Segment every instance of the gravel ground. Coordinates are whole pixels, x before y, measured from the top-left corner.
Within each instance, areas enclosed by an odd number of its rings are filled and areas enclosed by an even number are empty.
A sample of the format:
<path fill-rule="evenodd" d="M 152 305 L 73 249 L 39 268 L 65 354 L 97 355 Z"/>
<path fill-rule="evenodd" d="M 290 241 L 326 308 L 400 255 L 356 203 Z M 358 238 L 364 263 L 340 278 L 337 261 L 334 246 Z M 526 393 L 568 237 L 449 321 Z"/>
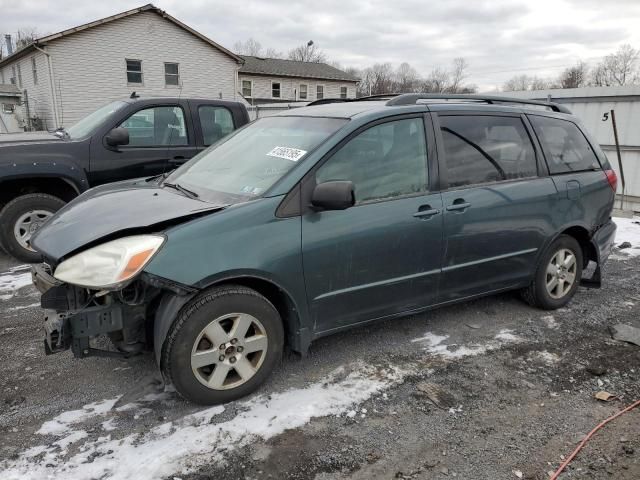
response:
<path fill-rule="evenodd" d="M 552 313 L 529 308 L 514 294 L 500 295 L 411 317 L 360 328 L 317 341 L 306 358 L 287 357 L 252 400 L 235 402 L 217 410 L 209 410 L 201 428 L 221 427 L 228 437 L 201 437 L 199 445 L 216 439 L 216 446 L 203 455 L 182 454 L 173 472 L 165 469 L 159 477 L 130 468 L 128 478 L 208 479 L 224 478 L 329 479 L 545 479 L 597 423 L 640 398 L 640 347 L 612 340 L 608 328 L 618 322 L 640 327 L 640 257 L 626 258 L 621 254 L 607 264 L 603 289 L 580 289 L 569 307 Z M 2 315 L 0 319 L 0 478 L 42 478 L 40 471 L 50 478 L 124 478 L 123 469 L 99 471 L 100 462 L 118 453 L 134 434 L 140 461 L 155 451 L 148 432 L 162 438 L 165 424 L 174 432 L 185 432 L 182 423 L 204 412 L 171 393 L 160 394 L 153 359 L 143 356 L 126 361 L 102 358 L 75 360 L 69 352 L 46 357 L 42 349 L 41 316 L 34 288 L 26 286 L 13 293 L 0 292 Z M 640 408 L 616 420 L 595 435 L 561 478 L 597 478 L 640 479 Z M 237 433 L 228 426 L 262 402 L 292 399 L 285 409 L 304 417 L 305 409 L 290 392 L 304 392 L 316 384 L 328 391 L 337 384 L 343 385 L 327 402 L 342 406 L 324 412 L 321 405 L 303 421 L 283 423 L 283 428 L 254 436 Z M 123 395 L 112 409 L 74 421 L 73 437 L 45 452 L 43 447 L 60 439 L 42 426 L 64 413 Z M 361 389 L 347 374 L 369 366 L 376 372 Z M 0 258 L 0 275 L 18 276 L 23 272 L 5 257 Z M 607 403 L 595 400 L 594 394 L 603 389 L 619 397 Z M 94 443 L 106 437 L 118 441 L 108 450 L 95 449 Z M 257 412 L 251 421 L 271 426 L 282 410 L 269 419 Z M 389 382 L 382 372 L 397 368 L 404 373 Z M 383 386 L 367 393 L 361 390 L 378 378 Z M 81 466 L 63 470 L 82 457 Z M 172 452 L 158 448 L 159 458 Z M 341 400 L 341 392 L 352 396 Z M 175 442 L 174 451 L 184 444 Z"/>

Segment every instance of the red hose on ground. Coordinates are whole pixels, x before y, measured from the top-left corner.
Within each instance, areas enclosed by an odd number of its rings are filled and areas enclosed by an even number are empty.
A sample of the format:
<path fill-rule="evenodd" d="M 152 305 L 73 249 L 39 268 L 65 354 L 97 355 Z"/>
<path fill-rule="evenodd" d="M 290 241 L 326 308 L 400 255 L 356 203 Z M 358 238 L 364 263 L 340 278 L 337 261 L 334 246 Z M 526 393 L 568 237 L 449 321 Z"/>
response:
<path fill-rule="evenodd" d="M 563 463 L 553 475 L 549 480 L 557 480 L 562 472 L 573 459 L 580 451 L 591 437 L 600 429 L 608 423 L 625 413 L 635 408 L 640 405 L 640 399 L 634 403 L 610 417 L 603 421 L 590 432 L 581 442 L 578 446 L 571 454 Z"/>

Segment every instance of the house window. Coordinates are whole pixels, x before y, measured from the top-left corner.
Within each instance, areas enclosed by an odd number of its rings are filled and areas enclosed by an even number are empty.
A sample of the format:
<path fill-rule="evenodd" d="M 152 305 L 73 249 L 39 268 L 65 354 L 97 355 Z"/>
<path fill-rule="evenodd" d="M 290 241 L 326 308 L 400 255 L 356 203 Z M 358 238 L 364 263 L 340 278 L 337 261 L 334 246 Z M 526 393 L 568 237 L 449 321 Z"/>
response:
<path fill-rule="evenodd" d="M 12 67 L 12 75 L 10 79 L 10 83 L 15 85 L 16 83 L 16 68 L 14 64 Z"/>
<path fill-rule="evenodd" d="M 304 100 L 308 99 L 307 98 L 307 85 L 305 84 L 300 84 L 299 89 L 300 87 L 299 94 L 299 99 Z"/>
<path fill-rule="evenodd" d="M 347 98 L 347 87 L 344 86 L 340 88 L 340 98 L 345 99 Z"/>
<path fill-rule="evenodd" d="M 143 84 L 143 77 L 141 61 L 139 60 L 134 60 L 126 59 L 126 66 L 127 84 Z"/>
<path fill-rule="evenodd" d="M 179 63 L 165 63 L 165 86 L 179 86 L 180 82 L 179 75 Z"/>
<path fill-rule="evenodd" d="M 248 98 L 252 98 L 252 81 L 250 80 L 242 80 L 242 93 L 243 97 Z"/>
<path fill-rule="evenodd" d="M 2 112 L 6 114 L 13 114 L 15 111 L 15 105 L 13 104 L 2 104 Z"/>
<path fill-rule="evenodd" d="M 278 82 L 272 82 L 272 98 L 280 98 L 281 96 L 281 84 Z"/>
<path fill-rule="evenodd" d="M 324 86 L 322 85 L 317 85 L 316 88 L 316 99 L 318 99 L 319 100 L 324 98 Z"/>
<path fill-rule="evenodd" d="M 37 72 L 36 59 L 35 57 L 31 57 L 32 73 L 33 77 L 33 81 L 34 85 L 37 85 L 38 83 L 38 77 Z"/>

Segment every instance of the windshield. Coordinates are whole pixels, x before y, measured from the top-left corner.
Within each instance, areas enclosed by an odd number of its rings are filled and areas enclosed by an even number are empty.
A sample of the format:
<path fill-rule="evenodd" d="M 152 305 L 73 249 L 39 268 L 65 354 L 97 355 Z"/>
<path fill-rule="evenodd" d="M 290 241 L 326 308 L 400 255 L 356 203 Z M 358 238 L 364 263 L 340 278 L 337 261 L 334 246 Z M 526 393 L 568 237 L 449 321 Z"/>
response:
<path fill-rule="evenodd" d="M 93 132 L 102 122 L 112 114 L 126 106 L 128 104 L 123 101 L 115 101 L 102 107 L 88 115 L 66 130 L 69 135 L 69 137 L 73 139 L 82 138 Z"/>
<path fill-rule="evenodd" d="M 279 180 L 309 152 L 321 143 L 348 121 L 344 119 L 303 117 L 275 117 L 262 118 L 224 139 L 198 155 L 177 170 L 167 179 L 168 183 L 178 184 L 197 193 L 205 200 L 219 199 L 221 193 L 235 197 L 258 197 Z"/>

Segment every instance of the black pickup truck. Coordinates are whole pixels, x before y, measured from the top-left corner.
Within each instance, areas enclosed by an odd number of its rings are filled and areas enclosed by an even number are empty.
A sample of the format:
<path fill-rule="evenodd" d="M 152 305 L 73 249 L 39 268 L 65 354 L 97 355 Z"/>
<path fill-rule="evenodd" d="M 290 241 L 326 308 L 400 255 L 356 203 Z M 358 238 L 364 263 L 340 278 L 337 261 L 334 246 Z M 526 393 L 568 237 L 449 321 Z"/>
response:
<path fill-rule="evenodd" d="M 139 98 L 134 95 L 130 99 L 114 101 L 98 109 L 71 127 L 53 132 L 0 134 L 0 244 L 7 253 L 22 261 L 37 262 L 40 255 L 29 246 L 29 239 L 42 223 L 66 203 L 89 188 L 105 183 L 141 177 L 160 175 L 175 168 L 221 138 L 249 122 L 248 112 L 242 103 L 229 101 L 175 98 Z"/>

